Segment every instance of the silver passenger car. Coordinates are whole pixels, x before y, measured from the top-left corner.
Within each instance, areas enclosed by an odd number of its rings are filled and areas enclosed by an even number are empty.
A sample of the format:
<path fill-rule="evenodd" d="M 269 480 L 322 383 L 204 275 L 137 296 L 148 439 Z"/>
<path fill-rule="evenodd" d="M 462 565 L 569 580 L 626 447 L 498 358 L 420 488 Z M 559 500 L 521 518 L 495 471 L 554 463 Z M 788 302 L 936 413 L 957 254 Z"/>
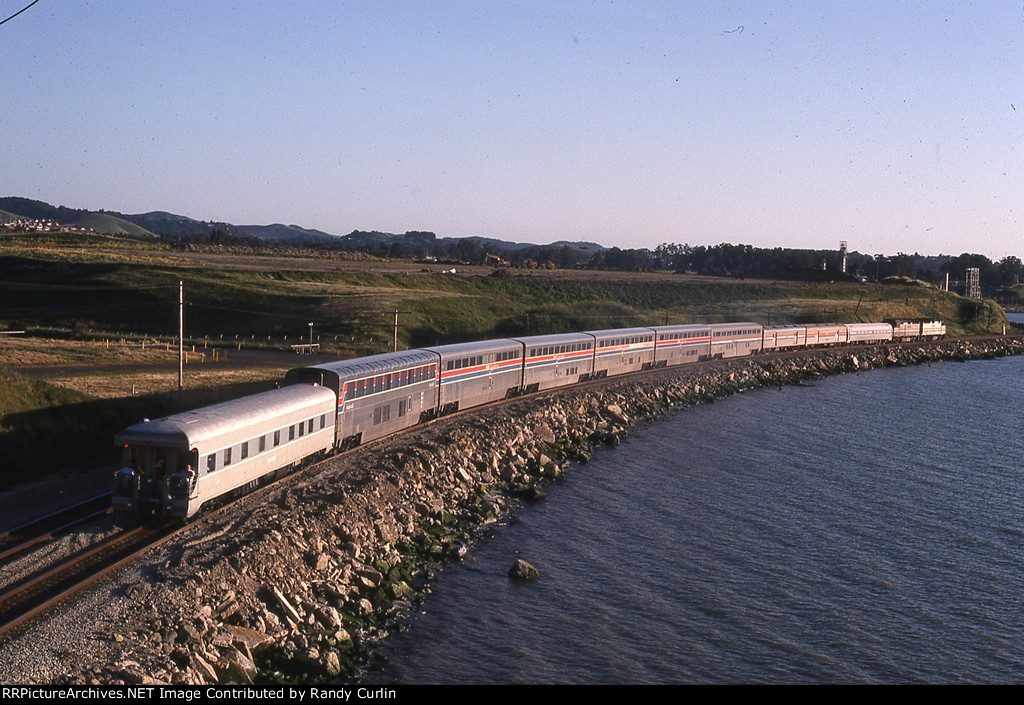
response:
<path fill-rule="evenodd" d="M 443 414 L 507 398 L 519 393 L 522 387 L 523 345 L 518 340 L 500 339 L 447 345 L 425 349 L 439 357 L 439 390 L 438 413 Z"/>
<path fill-rule="evenodd" d="M 874 344 L 891 341 L 893 338 L 893 327 L 887 323 L 851 323 L 846 325 L 849 343 Z"/>
<path fill-rule="evenodd" d="M 775 326 L 764 326 L 762 336 L 762 350 L 766 352 L 804 346 L 806 342 L 806 327 L 796 325 L 777 325 Z"/>
<path fill-rule="evenodd" d="M 848 343 L 848 334 L 846 325 L 830 323 L 828 324 L 811 324 L 806 326 L 806 343 L 807 347 L 839 345 Z"/>
<path fill-rule="evenodd" d="M 289 384 L 319 384 L 333 390 L 337 397 L 338 447 L 347 448 L 404 429 L 436 414 L 438 406 L 437 384 L 439 359 L 436 353 L 420 350 L 389 353 L 298 368 L 288 372 L 285 381 Z"/>
<path fill-rule="evenodd" d="M 673 366 L 710 359 L 711 354 L 710 349 L 711 333 L 709 325 L 699 324 L 657 326 L 652 329 L 655 333 L 655 367 Z"/>
<path fill-rule="evenodd" d="M 741 322 L 737 323 L 710 324 L 711 336 L 711 358 L 728 358 L 745 356 L 760 352 L 762 343 L 762 325 L 752 322 Z"/>
<path fill-rule="evenodd" d="M 594 367 L 594 343 L 595 339 L 592 335 L 579 333 L 532 336 L 517 339 L 525 348 L 525 364 L 523 380 L 523 389 L 527 393 L 545 389 L 574 384 L 588 379 L 592 376 Z"/>
<path fill-rule="evenodd" d="M 584 332 L 595 337 L 594 377 L 629 373 L 652 368 L 654 362 L 655 334 L 652 328 L 631 328 L 629 329 L 611 329 Z"/>
<path fill-rule="evenodd" d="M 113 505 L 115 510 L 144 514 L 161 514 L 183 518 L 193 516 L 206 501 L 259 482 L 264 477 L 296 464 L 306 458 L 332 449 L 335 437 L 334 418 L 336 399 L 334 392 L 322 386 L 295 385 L 133 425 L 116 434 L 114 441 L 125 449 L 123 467 L 116 475 Z"/>

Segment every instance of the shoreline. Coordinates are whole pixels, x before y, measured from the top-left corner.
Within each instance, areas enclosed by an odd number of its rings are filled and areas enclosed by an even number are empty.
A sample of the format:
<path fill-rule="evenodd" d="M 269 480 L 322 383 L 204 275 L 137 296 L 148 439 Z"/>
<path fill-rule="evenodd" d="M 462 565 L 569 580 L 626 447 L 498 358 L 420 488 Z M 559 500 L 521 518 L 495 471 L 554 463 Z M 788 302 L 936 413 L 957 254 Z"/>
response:
<path fill-rule="evenodd" d="M 435 569 L 466 554 L 478 529 L 512 513 L 518 501 L 543 493 L 543 484 L 562 475 L 569 462 L 585 462 L 595 444 L 616 444 L 636 424 L 676 408 L 704 403 L 755 387 L 778 386 L 846 372 L 949 360 L 983 359 L 1024 352 L 1024 339 L 1006 337 L 808 351 L 775 357 L 740 358 L 707 365 L 677 367 L 534 396 L 455 419 L 443 419 L 383 444 L 371 446 L 300 472 L 283 485 L 240 500 L 228 516 L 196 520 L 172 545 L 156 550 L 125 577 L 108 580 L 92 591 L 108 608 L 91 631 L 97 633 L 64 669 L 39 682 L 90 683 L 355 683 L 376 642 L 385 637 L 391 617 L 427 598 Z M 0 646 L 0 657 L 6 656 L 19 637 Z"/>

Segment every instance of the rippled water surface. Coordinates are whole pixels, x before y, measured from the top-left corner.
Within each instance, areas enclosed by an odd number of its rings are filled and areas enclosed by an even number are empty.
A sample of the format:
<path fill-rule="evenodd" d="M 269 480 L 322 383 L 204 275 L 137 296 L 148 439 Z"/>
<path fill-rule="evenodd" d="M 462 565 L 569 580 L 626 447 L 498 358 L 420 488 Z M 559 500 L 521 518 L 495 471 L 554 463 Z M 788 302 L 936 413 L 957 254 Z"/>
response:
<path fill-rule="evenodd" d="M 1021 417 L 1024 357 L 991 361 L 943 364 L 839 376 L 801 387 L 756 391 L 674 414 L 638 429 L 621 447 L 599 450 L 589 464 L 571 467 L 566 479 L 550 487 L 547 501 L 523 507 L 511 525 L 496 527 L 462 563 L 447 569 L 408 631 L 391 637 L 385 667 L 368 678 L 383 682 L 440 683 L 1016 682 L 1024 678 L 1024 538 Z M 543 576 L 533 583 L 514 584 L 505 573 L 518 555 L 537 565 Z"/>

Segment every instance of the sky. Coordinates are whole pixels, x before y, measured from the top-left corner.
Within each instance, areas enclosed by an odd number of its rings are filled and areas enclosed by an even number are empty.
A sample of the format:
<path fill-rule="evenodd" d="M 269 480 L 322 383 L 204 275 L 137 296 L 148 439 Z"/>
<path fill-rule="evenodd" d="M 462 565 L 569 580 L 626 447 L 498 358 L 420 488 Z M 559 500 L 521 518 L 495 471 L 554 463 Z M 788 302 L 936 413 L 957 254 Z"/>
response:
<path fill-rule="evenodd" d="M 41 0 L 0 27 L 0 193 L 72 207 L 138 213 L 156 210 L 235 224 L 291 223 L 328 232 L 429 230 L 440 236 L 487 236 L 520 242 L 591 241 L 624 248 L 655 247 L 662 242 L 829 249 L 846 240 L 850 250 L 869 254 L 978 252 L 993 258 L 1024 255 L 1024 0 L 976 2 L 837 0 L 811 2 L 494 0 L 428 1 Z M 0 0 L 0 21 L 32 1 Z"/>

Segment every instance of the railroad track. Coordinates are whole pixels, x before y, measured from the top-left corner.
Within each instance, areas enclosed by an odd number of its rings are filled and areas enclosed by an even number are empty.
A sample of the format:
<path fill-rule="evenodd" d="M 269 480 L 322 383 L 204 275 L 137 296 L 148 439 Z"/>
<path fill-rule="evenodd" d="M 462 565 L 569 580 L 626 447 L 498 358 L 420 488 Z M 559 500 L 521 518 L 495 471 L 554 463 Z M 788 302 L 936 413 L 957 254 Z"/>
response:
<path fill-rule="evenodd" d="M 88 521 L 111 513 L 111 492 L 106 492 L 18 526 L 0 534 L 0 561 L 6 560 L 79 525 Z"/>
<path fill-rule="evenodd" d="M 155 526 L 138 526 L 103 540 L 58 563 L 29 576 L 0 592 L 0 637 L 26 625 L 33 618 L 124 565 L 145 551 L 172 535 L 176 528 L 171 522 Z"/>

